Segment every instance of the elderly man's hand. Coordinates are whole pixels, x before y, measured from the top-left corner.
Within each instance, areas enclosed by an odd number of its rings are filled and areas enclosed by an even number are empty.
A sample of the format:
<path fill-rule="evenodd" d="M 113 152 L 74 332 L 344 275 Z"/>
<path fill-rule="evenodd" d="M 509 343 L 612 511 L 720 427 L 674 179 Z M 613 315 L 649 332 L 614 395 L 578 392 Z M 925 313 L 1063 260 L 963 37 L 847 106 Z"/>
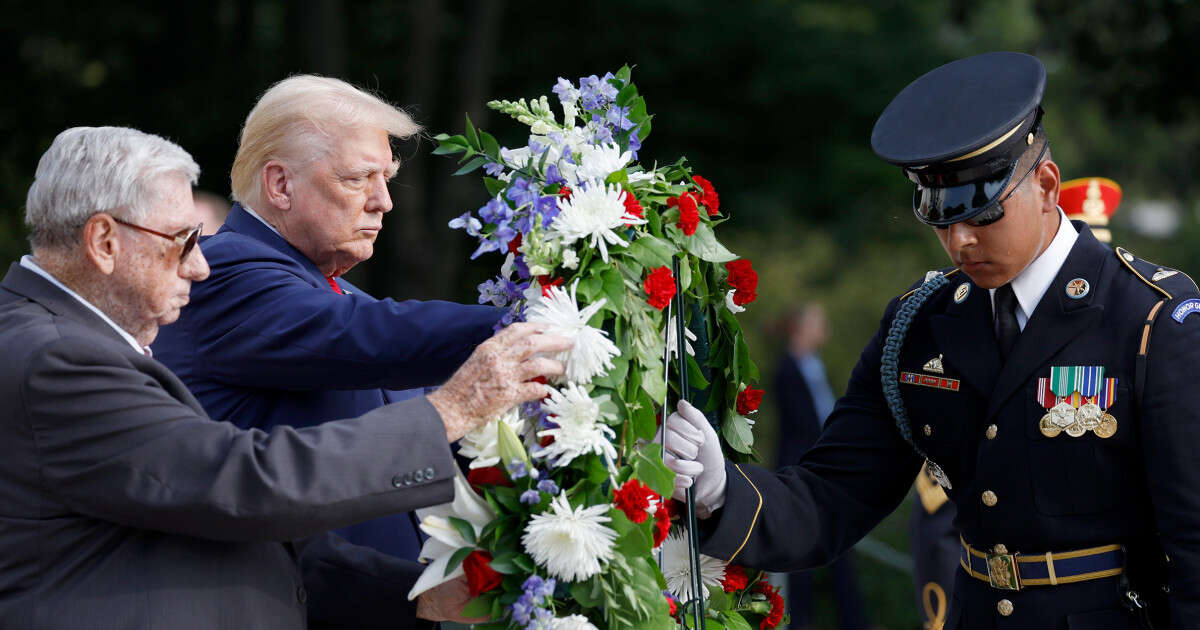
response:
<path fill-rule="evenodd" d="M 487 621 L 488 617 L 472 618 L 465 618 L 460 614 L 464 606 L 471 601 L 468 584 L 464 575 L 460 577 L 437 586 L 421 594 L 417 600 L 417 618 L 433 621 L 450 621 L 460 623 L 479 623 Z"/>
<path fill-rule="evenodd" d="M 470 357 L 440 389 L 429 395 L 428 399 L 442 417 L 449 441 L 455 441 L 470 431 L 521 402 L 541 399 L 547 395 L 547 386 L 530 380 L 540 376 L 549 377 L 564 373 L 563 363 L 545 356 L 570 349 L 573 343 L 570 339 L 544 333 L 541 325 L 529 323 L 516 323 L 479 345 Z"/>

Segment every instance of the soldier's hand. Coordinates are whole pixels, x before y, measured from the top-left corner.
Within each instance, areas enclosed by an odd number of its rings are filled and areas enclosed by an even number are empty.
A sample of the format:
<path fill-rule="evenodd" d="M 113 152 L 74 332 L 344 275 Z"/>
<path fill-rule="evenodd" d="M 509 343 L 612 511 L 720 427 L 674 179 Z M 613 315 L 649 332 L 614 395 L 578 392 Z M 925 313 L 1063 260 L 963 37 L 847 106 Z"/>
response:
<path fill-rule="evenodd" d="M 542 324 L 515 323 L 479 345 L 467 360 L 442 387 L 428 396 L 429 402 L 435 407 L 445 424 L 448 440 L 452 442 L 519 403 L 544 398 L 548 392 L 546 386 L 530 380 L 540 376 L 551 377 L 563 373 L 564 365 L 559 361 L 543 356 L 571 349 L 573 343 L 570 339 L 544 333 Z"/>
<path fill-rule="evenodd" d="M 724 458 L 716 432 L 703 413 L 685 401 L 679 401 L 676 412 L 670 415 L 666 421 L 664 463 L 676 473 L 674 498 L 684 500 L 687 487 L 693 484 L 698 518 L 707 518 L 724 504 L 726 481 Z"/>

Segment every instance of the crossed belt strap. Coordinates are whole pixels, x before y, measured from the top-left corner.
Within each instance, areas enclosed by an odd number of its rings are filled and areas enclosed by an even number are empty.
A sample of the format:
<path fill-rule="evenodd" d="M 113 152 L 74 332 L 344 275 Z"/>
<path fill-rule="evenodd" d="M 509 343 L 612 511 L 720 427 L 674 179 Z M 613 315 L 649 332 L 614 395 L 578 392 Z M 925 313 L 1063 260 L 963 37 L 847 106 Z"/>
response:
<path fill-rule="evenodd" d="M 991 552 L 983 552 L 971 546 L 960 537 L 960 565 L 972 577 L 989 583 L 994 588 L 1006 590 L 1018 590 L 1030 586 L 1050 586 L 1092 580 L 1117 575 L 1123 572 L 1125 555 L 1122 546 L 1114 544 L 1070 551 L 1033 554 L 1010 553 L 1000 545 Z"/>

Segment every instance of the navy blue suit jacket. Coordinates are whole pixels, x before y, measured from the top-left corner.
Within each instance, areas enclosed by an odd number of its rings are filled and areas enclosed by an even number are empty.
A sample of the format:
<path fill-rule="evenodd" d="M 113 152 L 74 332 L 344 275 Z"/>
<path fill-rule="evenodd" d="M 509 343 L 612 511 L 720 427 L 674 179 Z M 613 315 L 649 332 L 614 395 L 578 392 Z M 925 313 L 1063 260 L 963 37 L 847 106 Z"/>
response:
<path fill-rule="evenodd" d="M 397 390 L 441 384 L 470 354 L 476 345 L 489 337 L 502 312 L 495 308 L 438 301 L 401 301 L 374 298 L 342 279 L 336 280 L 346 294 L 336 294 L 313 262 L 237 204 L 219 232 L 199 244 L 211 267 L 211 277 L 192 286 L 191 301 L 177 322 L 162 329 L 152 348 L 156 358 L 171 368 L 196 396 L 212 419 L 230 421 L 241 427 L 268 429 L 276 425 L 311 426 L 333 419 L 354 416 L 405 397 Z M 415 561 L 421 544 L 409 515 L 400 514 L 338 530 L 347 540 Z"/>

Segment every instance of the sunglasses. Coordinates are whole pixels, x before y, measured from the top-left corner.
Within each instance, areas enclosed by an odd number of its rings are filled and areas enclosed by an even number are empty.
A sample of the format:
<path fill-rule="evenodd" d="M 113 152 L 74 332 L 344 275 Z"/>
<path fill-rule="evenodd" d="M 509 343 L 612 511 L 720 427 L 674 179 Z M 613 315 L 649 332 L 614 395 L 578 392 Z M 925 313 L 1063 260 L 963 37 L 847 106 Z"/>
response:
<path fill-rule="evenodd" d="M 1001 197 L 997 194 L 1003 189 L 1011 177 L 1011 169 L 1008 175 L 975 184 L 972 189 L 962 186 L 952 189 L 927 188 L 917 185 L 914 194 L 914 212 L 919 220 L 926 224 L 939 229 L 946 229 L 950 225 L 961 221 L 954 220 L 954 214 L 962 214 L 982 196 L 985 200 L 993 195 L 997 196 L 980 210 L 961 222 L 974 227 L 983 227 L 999 221 L 1005 214 L 1003 205 L 1020 187 L 1023 183 L 1043 162 L 1049 143 L 1045 142 L 1037 157 L 1026 172 L 1020 177 L 1009 191 Z M 971 196 L 971 200 L 955 198 L 963 195 Z M 1011 168 L 1015 170 L 1015 162 Z"/>
<path fill-rule="evenodd" d="M 151 234 L 170 240 L 181 246 L 180 261 L 182 263 L 194 248 L 197 243 L 203 227 L 202 223 L 193 228 L 183 230 L 173 235 L 156 231 L 113 216 L 113 220 L 120 224 Z"/>

